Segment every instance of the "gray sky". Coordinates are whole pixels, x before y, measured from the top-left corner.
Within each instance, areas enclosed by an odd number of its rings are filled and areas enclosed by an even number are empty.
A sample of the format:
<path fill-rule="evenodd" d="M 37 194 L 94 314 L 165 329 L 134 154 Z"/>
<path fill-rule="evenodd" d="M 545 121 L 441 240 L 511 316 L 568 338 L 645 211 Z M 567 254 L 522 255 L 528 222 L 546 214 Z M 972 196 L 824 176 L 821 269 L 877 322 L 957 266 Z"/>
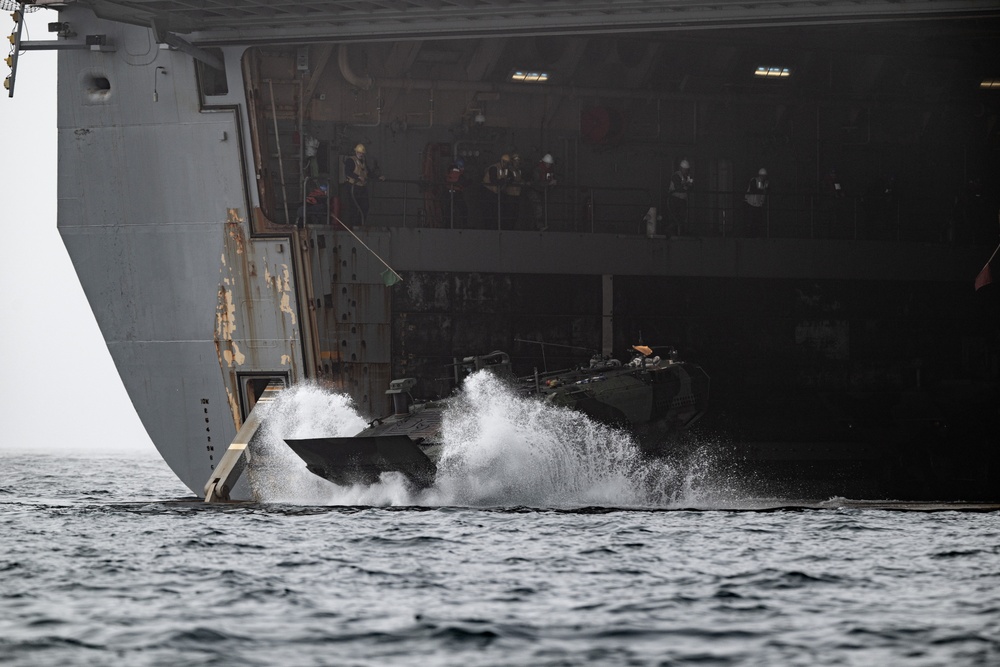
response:
<path fill-rule="evenodd" d="M 32 51 L 20 53 L 14 98 L 9 98 L 5 89 L 0 100 L 0 120 L 5 131 L 3 176 L 0 191 L 5 258 L 0 263 L 0 363 L 6 376 L 0 388 L 0 451 L 33 450 L 131 451 L 151 454 L 156 453 L 126 394 L 56 228 L 56 53 Z M 56 12 L 45 10 L 28 13 L 28 35 L 21 38 L 48 39 L 46 23 L 55 20 Z M 2 62 L 3 78 L 10 72 Z M 12 24 L 5 14 L 5 29 Z"/>

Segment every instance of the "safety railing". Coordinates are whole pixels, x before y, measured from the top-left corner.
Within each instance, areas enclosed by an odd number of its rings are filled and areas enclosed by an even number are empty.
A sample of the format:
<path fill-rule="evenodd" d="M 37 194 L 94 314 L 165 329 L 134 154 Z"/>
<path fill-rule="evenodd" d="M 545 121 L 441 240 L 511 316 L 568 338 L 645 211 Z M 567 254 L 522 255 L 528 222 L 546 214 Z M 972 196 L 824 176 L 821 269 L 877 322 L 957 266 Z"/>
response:
<path fill-rule="evenodd" d="M 752 207 L 741 192 L 709 191 L 691 193 L 683 234 L 702 236 L 898 241 L 933 243 L 989 243 L 997 234 L 995 213 L 947 196 L 901 197 L 893 195 L 835 196 L 809 192 L 769 192 L 762 207 Z"/>
<path fill-rule="evenodd" d="M 648 189 L 638 188 L 578 187 L 565 186 L 538 188 L 523 184 L 516 193 L 493 193 L 477 182 L 466 186 L 459 192 L 450 191 L 443 185 L 421 181 L 387 180 L 369 185 L 370 210 L 368 218 L 371 224 L 385 226 L 459 229 L 489 229 L 505 231 L 547 231 L 560 232 L 637 234 L 644 233 L 643 217 L 653 201 L 653 195 Z M 345 223 L 356 224 L 360 217 L 350 208 L 349 199 L 341 189 L 341 209 Z"/>
<path fill-rule="evenodd" d="M 460 192 L 449 192 L 443 184 L 404 180 L 390 180 L 370 183 L 368 225 L 413 228 L 480 229 L 661 236 L 723 237 L 907 241 L 933 243 L 988 243 L 996 241 L 996 214 L 943 197 L 904 198 L 891 196 L 833 197 L 811 192 L 769 192 L 762 207 L 750 207 L 741 191 L 690 191 L 686 205 L 678 207 L 671 197 L 643 188 L 618 188 L 595 186 L 557 186 L 541 190 L 525 184 L 517 194 L 492 193 L 478 183 L 468 184 Z M 352 227 L 363 226 L 343 185 L 330 189 L 336 195 L 331 204 L 322 206 Z M 316 216 L 309 215 L 308 224 L 317 224 Z"/>

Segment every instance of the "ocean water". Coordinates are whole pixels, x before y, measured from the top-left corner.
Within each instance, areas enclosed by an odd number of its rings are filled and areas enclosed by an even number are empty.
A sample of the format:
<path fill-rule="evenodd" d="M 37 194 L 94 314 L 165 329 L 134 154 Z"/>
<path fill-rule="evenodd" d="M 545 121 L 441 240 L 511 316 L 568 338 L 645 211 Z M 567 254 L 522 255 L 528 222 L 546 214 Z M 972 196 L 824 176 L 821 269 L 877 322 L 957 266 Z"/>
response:
<path fill-rule="evenodd" d="M 249 474 L 259 502 L 209 506 L 193 498 L 158 457 L 0 452 L 0 664 L 13 666 L 76 665 L 771 665 L 1000 665 L 1000 512 L 986 507 L 860 503 L 838 497 L 805 507 L 791 499 L 754 497 L 706 461 L 675 470 L 642 462 L 625 436 L 505 396 L 486 381 L 474 385 L 447 423 L 447 450 L 437 485 L 418 493 L 391 476 L 371 488 L 341 489 L 311 475 L 279 446 L 282 435 L 355 428 L 358 416 L 343 399 L 314 387 L 297 388 L 277 403 Z"/>

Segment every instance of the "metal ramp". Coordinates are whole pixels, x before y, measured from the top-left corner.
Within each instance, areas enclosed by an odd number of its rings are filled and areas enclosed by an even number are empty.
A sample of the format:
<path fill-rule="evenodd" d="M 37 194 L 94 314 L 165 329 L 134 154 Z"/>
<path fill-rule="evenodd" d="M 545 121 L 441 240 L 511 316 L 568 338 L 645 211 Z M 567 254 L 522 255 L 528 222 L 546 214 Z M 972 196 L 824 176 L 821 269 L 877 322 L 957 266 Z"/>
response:
<path fill-rule="evenodd" d="M 249 457 L 248 446 L 262 423 L 261 419 L 262 407 L 271 403 L 285 386 L 282 380 L 271 380 L 261 395 L 212 474 L 205 486 L 204 498 L 206 503 L 227 502 L 231 501 L 230 494 L 243 472 Z"/>

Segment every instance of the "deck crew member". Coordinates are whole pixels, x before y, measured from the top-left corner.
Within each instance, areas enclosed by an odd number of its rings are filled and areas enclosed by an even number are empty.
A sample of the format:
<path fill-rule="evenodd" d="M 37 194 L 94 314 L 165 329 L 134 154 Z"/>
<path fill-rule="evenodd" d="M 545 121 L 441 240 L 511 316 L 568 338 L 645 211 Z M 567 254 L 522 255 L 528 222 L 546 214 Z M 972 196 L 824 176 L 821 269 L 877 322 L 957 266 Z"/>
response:
<path fill-rule="evenodd" d="M 667 202 L 668 223 L 678 237 L 684 234 L 688 220 L 688 194 L 693 185 L 693 179 L 690 175 L 690 164 L 687 159 L 682 159 L 677 170 L 672 176 L 669 184 Z"/>
<path fill-rule="evenodd" d="M 511 157 L 511 162 L 507 184 L 503 187 L 502 208 L 502 213 L 504 220 L 504 228 L 509 229 L 518 228 L 520 220 L 522 194 L 525 183 L 520 154 L 514 153 Z"/>
<path fill-rule="evenodd" d="M 746 235 L 752 237 L 765 237 L 765 224 L 767 200 L 767 191 L 769 187 L 766 168 L 761 167 L 756 176 L 750 179 L 745 196 L 747 213 L 746 218 Z"/>
<path fill-rule="evenodd" d="M 482 183 L 483 190 L 481 199 L 482 205 L 483 220 L 487 227 L 492 227 L 494 223 L 499 230 L 505 218 L 504 212 L 509 206 L 506 201 L 507 195 L 505 191 L 508 183 L 511 178 L 511 157 L 507 154 L 503 154 L 498 162 L 491 165 L 485 170 Z"/>
<path fill-rule="evenodd" d="M 305 224 L 326 224 L 329 205 L 329 183 L 325 180 L 319 180 L 306 196 L 302 205 L 298 208 L 295 223 L 300 229 Z"/>
<path fill-rule="evenodd" d="M 845 238 L 849 234 L 845 224 L 844 209 L 845 191 L 840 178 L 835 168 L 830 168 L 829 172 L 820 181 L 819 221 L 821 226 L 821 234 L 828 238 Z"/>
<path fill-rule="evenodd" d="M 445 178 L 445 187 L 443 207 L 445 214 L 445 224 L 451 228 L 463 228 L 467 226 L 468 209 L 464 190 L 467 183 L 464 160 L 458 157 L 448 168 Z"/>
<path fill-rule="evenodd" d="M 368 185 L 371 178 L 376 178 L 381 181 L 385 180 L 383 176 L 379 175 L 369 168 L 366 161 L 366 147 L 360 143 L 355 146 L 354 155 L 344 158 L 344 168 L 347 184 L 346 209 L 349 226 L 365 225 L 367 221 L 370 203 Z"/>
<path fill-rule="evenodd" d="M 545 154 L 536 166 L 530 183 L 531 187 L 528 192 L 532 205 L 535 221 L 536 229 L 543 231 L 547 229 L 549 225 L 548 209 L 550 189 L 557 184 L 554 168 L 554 159 L 551 154 Z"/>

